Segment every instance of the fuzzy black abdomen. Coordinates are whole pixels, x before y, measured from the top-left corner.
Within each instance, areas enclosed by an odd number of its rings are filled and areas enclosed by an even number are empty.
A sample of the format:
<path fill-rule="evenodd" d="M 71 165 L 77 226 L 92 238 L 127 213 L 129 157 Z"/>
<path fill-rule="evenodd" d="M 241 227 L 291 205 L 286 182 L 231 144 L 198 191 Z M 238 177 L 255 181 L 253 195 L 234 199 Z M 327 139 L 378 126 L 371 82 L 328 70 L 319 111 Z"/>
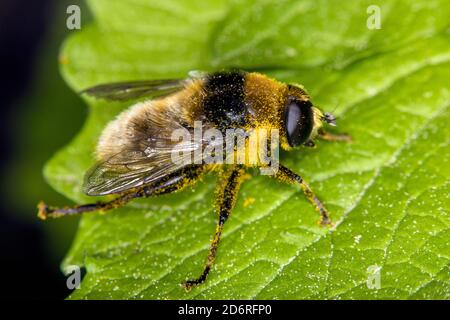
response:
<path fill-rule="evenodd" d="M 240 127 L 244 125 L 247 117 L 248 110 L 244 100 L 245 72 L 219 72 L 211 74 L 206 80 L 205 85 L 205 91 L 206 95 L 203 101 L 203 108 L 207 119 L 216 125 L 219 129 L 224 130 L 227 128 Z"/>

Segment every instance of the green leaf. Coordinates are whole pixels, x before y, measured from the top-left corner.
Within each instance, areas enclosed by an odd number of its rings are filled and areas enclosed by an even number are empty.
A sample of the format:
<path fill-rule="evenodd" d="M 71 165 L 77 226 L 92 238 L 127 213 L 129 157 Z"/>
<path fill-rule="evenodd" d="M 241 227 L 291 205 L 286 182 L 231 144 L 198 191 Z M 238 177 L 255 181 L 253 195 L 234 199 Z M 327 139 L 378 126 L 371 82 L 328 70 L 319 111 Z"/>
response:
<path fill-rule="evenodd" d="M 318 226 L 318 215 L 298 189 L 252 172 L 254 177 L 244 183 L 234 211 L 226 225 L 215 266 L 206 283 L 187 293 L 179 285 L 183 280 L 198 276 L 202 269 L 217 218 L 212 207 L 215 178 L 211 175 L 190 190 L 171 195 L 139 200 L 105 215 L 89 214 L 82 218 L 76 238 L 63 266 L 84 265 L 87 271 L 80 288 L 71 295 L 72 299 L 115 298 L 135 299 L 170 298 L 344 299 L 351 298 L 449 299 L 449 179 L 450 93 L 448 85 L 450 70 L 449 22 L 450 4 L 446 0 L 400 1 L 378 1 L 381 11 L 381 29 L 369 30 L 366 25 L 368 7 L 373 1 L 257 1 L 189 1 L 99 0 L 89 2 L 96 22 L 67 39 L 61 52 L 62 72 L 75 91 L 95 84 L 122 80 L 182 77 L 191 70 L 211 70 L 236 67 L 264 72 L 280 80 L 305 84 L 315 103 L 330 112 L 337 106 L 339 132 L 351 133 L 353 144 L 318 142 L 316 149 L 301 149 L 281 155 L 281 162 L 302 175 L 332 213 L 336 228 L 329 229 Z M 83 174 L 94 162 L 92 154 L 101 129 L 118 113 L 132 103 L 109 103 L 89 98 L 90 115 L 81 133 L 46 165 L 45 175 L 54 188 L 76 202 L 93 201 L 81 192 Z M 380 287 L 371 290 L 368 286 L 374 270 L 379 270 Z"/>

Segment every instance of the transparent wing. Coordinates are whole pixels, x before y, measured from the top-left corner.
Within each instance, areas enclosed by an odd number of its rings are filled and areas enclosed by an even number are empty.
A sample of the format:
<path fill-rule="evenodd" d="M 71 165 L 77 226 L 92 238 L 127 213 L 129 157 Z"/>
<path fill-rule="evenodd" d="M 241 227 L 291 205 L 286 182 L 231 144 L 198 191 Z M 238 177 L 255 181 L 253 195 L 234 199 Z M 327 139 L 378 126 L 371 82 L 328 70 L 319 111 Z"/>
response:
<path fill-rule="evenodd" d="M 181 89 L 190 81 L 196 79 L 201 79 L 206 77 L 208 73 L 198 70 L 194 70 L 189 72 L 187 79 L 173 79 L 151 80 L 147 80 L 123 82 L 104 84 L 98 85 L 81 91 L 80 94 L 85 93 L 91 96 L 108 100 L 112 100 L 121 101 L 133 99 L 145 96 L 152 98 L 165 96 L 175 92 Z"/>
<path fill-rule="evenodd" d="M 158 139 L 158 145 L 152 146 L 151 151 L 124 150 L 108 159 L 95 165 L 92 169 L 87 172 L 83 188 L 85 193 L 89 195 L 102 195 L 118 193 L 156 181 L 169 174 L 183 167 L 188 164 L 178 161 L 173 161 L 172 152 L 176 152 L 183 151 L 187 154 L 202 147 L 195 143 L 190 142 L 174 145 L 172 141 L 166 141 L 166 139 Z"/>
<path fill-rule="evenodd" d="M 147 80 L 139 81 L 121 82 L 98 85 L 81 91 L 80 94 L 84 93 L 94 97 L 109 100 L 121 101 L 133 99 L 145 96 L 151 97 L 151 98 L 164 96 L 175 92 L 183 88 L 187 81 L 184 79 L 168 79 L 164 80 Z"/>

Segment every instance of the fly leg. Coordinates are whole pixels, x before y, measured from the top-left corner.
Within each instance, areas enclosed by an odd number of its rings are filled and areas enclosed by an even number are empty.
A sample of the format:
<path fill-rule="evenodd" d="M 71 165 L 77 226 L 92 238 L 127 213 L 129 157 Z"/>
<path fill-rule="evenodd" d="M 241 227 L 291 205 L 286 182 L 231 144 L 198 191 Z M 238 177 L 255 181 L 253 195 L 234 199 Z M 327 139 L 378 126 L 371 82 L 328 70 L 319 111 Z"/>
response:
<path fill-rule="evenodd" d="M 346 142 L 348 143 L 352 142 L 352 139 L 350 135 L 344 134 L 333 134 L 326 131 L 322 129 L 321 128 L 318 132 L 318 138 L 319 138 L 323 140 L 334 142 Z"/>
<path fill-rule="evenodd" d="M 217 204 L 219 216 L 219 218 L 212 241 L 210 245 L 209 251 L 204 269 L 202 273 L 198 278 L 184 282 L 182 285 L 188 292 L 193 287 L 202 283 L 205 281 L 214 263 L 224 224 L 227 220 L 235 204 L 240 186 L 242 182 L 245 171 L 242 166 L 235 166 L 230 172 L 226 174 L 222 185 L 220 186 Z"/>
<path fill-rule="evenodd" d="M 42 201 L 38 205 L 38 217 L 43 220 L 45 220 L 48 218 L 56 218 L 64 216 L 74 215 L 81 214 L 87 212 L 97 211 L 101 211 L 101 212 L 124 206 L 127 203 L 131 200 L 135 198 L 142 197 L 142 193 L 139 191 L 135 191 L 137 192 L 123 194 L 112 200 L 107 202 L 98 202 L 90 204 L 71 206 L 59 207 L 55 207 L 49 206 Z"/>
<path fill-rule="evenodd" d="M 116 198 L 110 201 L 104 202 L 98 202 L 90 204 L 72 206 L 70 207 L 51 207 L 42 202 L 38 203 L 38 217 L 43 220 L 50 218 L 56 218 L 64 216 L 81 214 L 87 212 L 99 211 L 102 212 L 121 207 L 123 206 L 133 199 L 171 193 L 184 189 L 185 187 L 194 183 L 202 174 L 206 172 L 205 167 L 200 165 L 198 166 L 188 166 L 165 176 L 157 181 L 131 190 L 120 195 Z"/>
<path fill-rule="evenodd" d="M 284 166 L 280 165 L 278 171 L 273 177 L 280 181 L 292 184 L 296 184 L 299 185 L 308 200 L 313 204 L 315 208 L 321 215 L 320 224 L 325 226 L 326 225 L 332 225 L 331 219 L 327 210 L 324 206 L 318 199 L 308 185 L 299 175 L 295 173 L 291 170 Z"/>

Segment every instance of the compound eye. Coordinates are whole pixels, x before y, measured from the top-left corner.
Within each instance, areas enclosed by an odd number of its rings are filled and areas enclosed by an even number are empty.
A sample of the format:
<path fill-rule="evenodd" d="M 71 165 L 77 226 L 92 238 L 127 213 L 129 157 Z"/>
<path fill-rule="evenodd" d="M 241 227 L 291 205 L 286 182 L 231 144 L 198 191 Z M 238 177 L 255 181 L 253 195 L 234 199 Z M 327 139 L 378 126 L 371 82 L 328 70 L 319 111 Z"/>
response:
<path fill-rule="evenodd" d="M 306 142 L 310 135 L 312 131 L 313 123 L 313 117 L 312 104 L 309 100 L 307 101 L 303 101 L 295 100 L 291 99 L 288 103 L 286 107 L 285 114 L 285 128 L 288 142 L 291 147 L 298 146 Z"/>

